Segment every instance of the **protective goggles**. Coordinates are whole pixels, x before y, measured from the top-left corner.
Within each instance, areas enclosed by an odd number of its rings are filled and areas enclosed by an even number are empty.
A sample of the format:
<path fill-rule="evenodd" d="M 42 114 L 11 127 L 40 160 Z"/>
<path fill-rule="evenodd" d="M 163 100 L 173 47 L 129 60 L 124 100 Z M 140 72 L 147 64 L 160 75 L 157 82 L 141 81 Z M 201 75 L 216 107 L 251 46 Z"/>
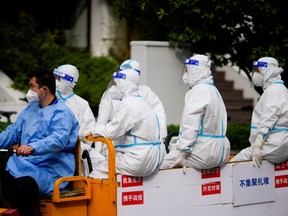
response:
<path fill-rule="evenodd" d="M 257 61 L 253 61 L 253 67 L 267 67 L 268 65 L 268 63 L 266 62 Z"/>
<path fill-rule="evenodd" d="M 126 79 L 126 74 L 119 72 L 114 72 L 112 76 L 113 79 Z"/>
<path fill-rule="evenodd" d="M 185 59 L 185 64 L 188 65 L 186 64 L 191 65 L 193 65 L 198 66 L 199 65 L 199 61 L 198 60 L 190 59 Z"/>
<path fill-rule="evenodd" d="M 73 82 L 74 80 L 75 79 L 71 76 L 60 71 L 56 69 L 54 69 L 53 74 L 55 76 L 61 77 L 62 78 L 68 81 Z"/>
<path fill-rule="evenodd" d="M 128 69 L 132 69 L 135 70 L 140 76 L 140 70 L 139 70 L 132 68 L 133 67 L 129 64 L 125 64 L 121 65 L 121 68 L 119 67 L 120 72 L 122 70 Z"/>

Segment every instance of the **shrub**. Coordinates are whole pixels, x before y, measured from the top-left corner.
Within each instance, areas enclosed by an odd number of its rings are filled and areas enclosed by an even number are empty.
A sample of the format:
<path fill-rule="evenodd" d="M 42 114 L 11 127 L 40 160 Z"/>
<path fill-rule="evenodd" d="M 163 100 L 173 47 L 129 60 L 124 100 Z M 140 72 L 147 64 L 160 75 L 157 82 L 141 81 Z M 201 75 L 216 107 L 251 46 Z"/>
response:
<path fill-rule="evenodd" d="M 231 150 L 241 150 L 245 148 L 250 146 L 249 140 L 248 140 L 250 133 L 250 127 L 249 125 L 237 124 L 228 124 L 227 128 L 227 132 L 226 135 L 230 142 L 231 146 Z M 178 131 L 179 129 L 179 125 L 176 125 L 172 124 L 167 127 L 168 134 L 174 131 Z"/>
<path fill-rule="evenodd" d="M 0 168 L 1 172 L 5 170 L 6 165 L 8 158 L 9 160 L 9 155 L 6 153 L 0 153 Z M 11 123 L 8 123 L 0 122 L 0 133 Z"/>
<path fill-rule="evenodd" d="M 96 118 L 98 112 L 98 108 L 103 92 L 105 91 L 110 80 L 113 72 L 117 70 L 121 60 L 114 55 L 98 57 L 93 57 L 89 51 L 70 47 L 62 39 L 60 44 L 58 36 L 62 34 L 57 29 L 49 32 L 36 32 L 36 24 L 30 16 L 25 14 L 20 17 L 18 25 L 10 25 L 0 22 L 0 58 L 1 66 L 0 70 L 4 71 L 13 81 L 13 87 L 24 92 L 28 91 L 29 85 L 28 87 L 27 73 L 32 69 L 36 67 L 44 67 L 52 71 L 52 70 L 60 65 L 69 63 L 74 65 L 78 68 L 80 75 L 79 80 L 74 90 L 74 92 L 88 101 L 93 112 Z"/>

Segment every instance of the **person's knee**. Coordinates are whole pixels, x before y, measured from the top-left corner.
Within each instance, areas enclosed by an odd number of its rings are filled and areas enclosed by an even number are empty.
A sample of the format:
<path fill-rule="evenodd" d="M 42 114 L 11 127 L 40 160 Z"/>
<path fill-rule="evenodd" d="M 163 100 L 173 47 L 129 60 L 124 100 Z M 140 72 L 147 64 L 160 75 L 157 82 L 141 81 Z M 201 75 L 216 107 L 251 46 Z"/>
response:
<path fill-rule="evenodd" d="M 11 203 L 13 208 L 17 208 L 20 213 L 20 215 L 33 215 L 37 204 L 39 199 L 38 193 L 39 189 L 37 182 L 31 177 L 29 176 L 24 176 L 26 177 L 22 177 L 15 179 L 15 182 L 14 187 L 12 193 L 12 198 Z"/>
<path fill-rule="evenodd" d="M 29 176 L 26 176 L 18 178 L 15 181 L 14 188 L 14 192 L 16 192 L 18 194 L 23 194 L 25 196 L 31 196 L 38 193 L 39 188 L 37 183 L 34 178 L 33 178 Z"/>

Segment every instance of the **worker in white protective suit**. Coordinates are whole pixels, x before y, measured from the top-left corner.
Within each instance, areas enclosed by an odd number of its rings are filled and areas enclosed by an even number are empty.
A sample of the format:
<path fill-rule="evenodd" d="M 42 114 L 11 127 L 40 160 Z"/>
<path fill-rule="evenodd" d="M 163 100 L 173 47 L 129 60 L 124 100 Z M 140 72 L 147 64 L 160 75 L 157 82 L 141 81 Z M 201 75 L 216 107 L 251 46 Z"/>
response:
<path fill-rule="evenodd" d="M 286 87 L 285 87 L 280 75 L 283 71 L 282 67 L 278 67 L 278 62 L 275 58 L 269 57 L 264 57 L 252 63 L 255 69 L 255 71 L 252 76 L 252 80 L 254 85 L 262 87 L 264 91 L 259 100 L 254 108 L 252 115 L 251 126 L 249 141 L 252 145 L 244 149 L 231 159 L 232 162 L 246 160 L 253 160 L 253 165 L 260 167 L 263 159 L 270 161 L 272 163 L 278 163 L 283 162 L 288 159 L 288 92 Z"/>
<path fill-rule="evenodd" d="M 185 103 L 181 119 L 177 146 L 178 152 L 176 155 L 174 151 L 171 151 L 166 155 L 162 164 L 161 169 L 179 167 L 183 167 L 184 174 L 185 172 L 186 166 L 198 169 L 207 169 L 223 165 L 229 159 L 230 151 L 230 143 L 226 136 L 227 122 L 227 115 L 225 106 L 221 96 L 214 84 L 211 69 L 210 71 L 211 62 L 207 56 L 198 54 L 194 54 L 191 58 L 185 60 L 186 70 L 182 78 L 183 82 L 191 88 L 186 94 L 185 99 Z"/>
<path fill-rule="evenodd" d="M 88 101 L 74 93 L 73 90 L 76 85 L 79 78 L 79 72 L 77 68 L 73 65 L 69 64 L 65 64 L 56 68 L 53 73 L 56 81 L 56 94 L 57 98 L 66 104 L 73 112 L 80 126 L 80 131 L 85 130 L 89 128 L 94 127 L 96 122 L 94 115 L 89 105 Z M 92 164 L 99 160 L 98 158 L 104 159 L 104 156 L 90 146 L 94 143 L 90 142 L 84 143 L 82 141 L 81 146 L 82 153 L 86 149 L 89 153 L 91 160 Z M 90 172 L 89 171 L 88 164 L 83 159 L 82 168 L 83 175 L 88 176 Z"/>
<path fill-rule="evenodd" d="M 109 123 L 103 125 L 99 125 L 87 131 L 83 131 L 79 138 L 85 142 L 85 137 L 92 134 L 94 137 L 101 136 L 111 139 L 114 143 L 116 154 L 116 173 L 132 176 L 148 176 L 158 171 L 165 154 L 165 148 L 161 141 L 159 122 L 157 115 L 139 93 L 139 89 L 138 85 L 140 76 L 134 69 L 125 69 L 118 72 L 114 72 L 113 77 L 114 84 L 111 88 L 110 93 L 112 100 L 112 106 L 113 106 L 113 101 L 117 101 L 117 107 L 113 107 L 113 116 Z M 108 158 L 98 165 L 94 167 L 89 177 L 96 178 L 108 178 Z"/>
<path fill-rule="evenodd" d="M 158 96 L 151 90 L 151 88 L 146 85 L 141 85 L 139 84 L 140 80 L 139 78 L 137 85 L 139 85 L 139 94 L 143 97 L 144 97 L 147 102 L 152 108 L 157 115 L 159 120 L 161 132 L 161 138 L 163 142 L 164 142 L 167 135 L 167 117 L 162 103 Z M 103 93 L 100 103 L 98 115 L 96 125 L 104 125 L 108 123 L 112 118 L 112 107 L 111 90 L 109 87 L 108 90 Z M 132 69 L 136 71 L 140 77 L 141 72 L 141 68 L 139 63 L 136 60 L 128 59 L 121 64 L 119 68 L 120 71 L 124 69 Z M 102 148 L 102 147 L 103 146 L 98 144 L 96 148 L 100 150 L 105 148 L 106 147 Z M 105 150 L 101 152 L 105 154 L 106 154 Z"/>

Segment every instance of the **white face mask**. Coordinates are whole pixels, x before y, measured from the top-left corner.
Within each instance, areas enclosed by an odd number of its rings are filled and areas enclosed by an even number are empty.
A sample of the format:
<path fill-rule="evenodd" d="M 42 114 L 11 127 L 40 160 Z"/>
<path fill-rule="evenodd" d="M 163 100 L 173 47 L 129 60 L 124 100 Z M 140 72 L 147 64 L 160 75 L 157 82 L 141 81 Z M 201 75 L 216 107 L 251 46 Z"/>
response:
<path fill-rule="evenodd" d="M 37 102 L 46 95 L 44 94 L 40 97 L 42 98 L 39 98 L 37 92 L 38 94 L 38 92 L 41 88 L 36 92 L 32 90 L 30 89 L 29 89 L 26 95 L 26 98 L 30 104 L 32 102 Z"/>
<path fill-rule="evenodd" d="M 255 72 L 252 77 L 252 80 L 255 86 L 259 86 L 262 87 L 263 86 L 264 78 L 260 73 Z"/>
<path fill-rule="evenodd" d="M 188 74 L 189 73 L 185 72 L 182 77 L 182 80 L 185 85 L 189 85 Z"/>
<path fill-rule="evenodd" d="M 122 99 L 124 95 L 119 89 L 117 86 L 114 85 L 110 87 L 109 91 L 110 95 L 113 100 L 120 100 Z"/>
<path fill-rule="evenodd" d="M 61 94 L 65 95 L 69 95 L 73 93 L 73 89 L 75 85 L 75 83 L 70 83 L 72 82 L 61 79 L 60 81 L 56 80 L 56 90 L 60 91 L 61 93 Z"/>
<path fill-rule="evenodd" d="M 184 83 L 186 85 L 192 88 L 194 86 L 199 82 L 200 76 L 199 78 L 200 74 L 201 73 L 197 73 L 197 71 L 195 72 L 185 72 L 183 75 L 182 80 Z"/>

